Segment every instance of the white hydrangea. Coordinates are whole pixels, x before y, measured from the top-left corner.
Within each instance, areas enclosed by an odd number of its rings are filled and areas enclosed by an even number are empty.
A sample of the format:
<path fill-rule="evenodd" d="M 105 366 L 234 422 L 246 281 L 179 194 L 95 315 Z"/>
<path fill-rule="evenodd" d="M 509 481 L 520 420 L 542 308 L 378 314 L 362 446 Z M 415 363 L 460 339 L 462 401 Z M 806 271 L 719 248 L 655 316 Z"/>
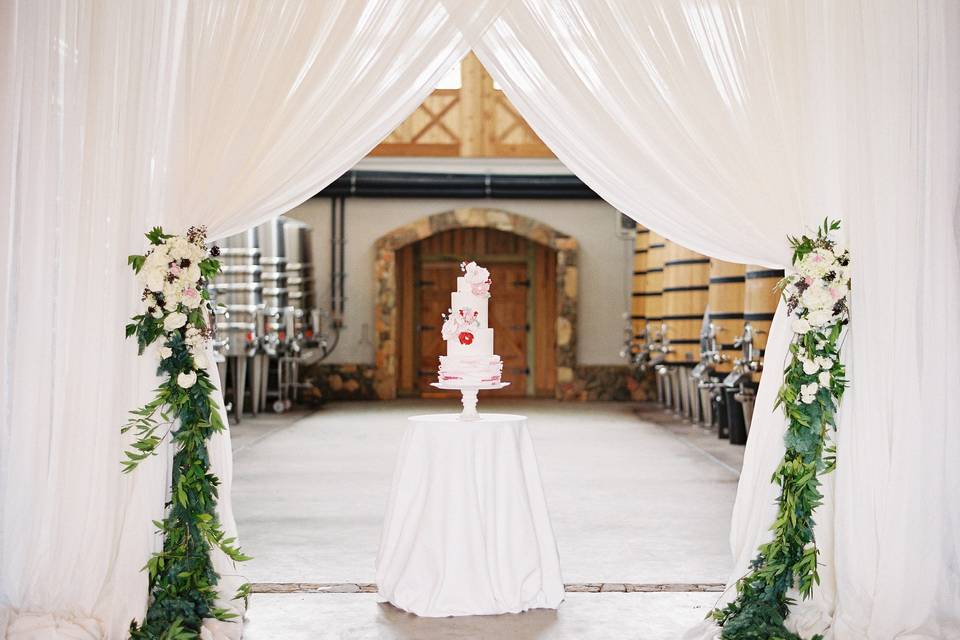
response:
<path fill-rule="evenodd" d="M 808 310 L 813 311 L 824 309 L 832 309 L 835 303 L 835 299 L 831 294 L 828 288 L 817 282 L 813 282 L 804 292 L 801 297 L 801 302 Z"/>
<path fill-rule="evenodd" d="M 819 365 L 821 369 L 828 370 L 832 369 L 834 362 L 831 358 L 824 356 L 817 356 L 816 359 L 817 364 Z M 822 346 L 818 346 L 818 349 L 822 349 Z"/>
<path fill-rule="evenodd" d="M 835 258 L 831 251 L 823 249 L 815 249 L 805 256 L 798 265 L 798 271 L 803 275 L 816 279 L 821 278 L 832 269 L 835 262 Z"/>
<path fill-rule="evenodd" d="M 833 317 L 832 311 L 827 309 L 818 309 L 808 313 L 807 318 L 808 322 L 814 327 L 822 327 L 829 324 L 832 321 Z"/>
<path fill-rule="evenodd" d="M 812 382 L 801 386 L 801 393 L 800 398 L 803 403 L 810 404 L 816 399 L 816 395 L 820 385 L 816 382 Z"/>
<path fill-rule="evenodd" d="M 792 329 L 794 333 L 801 334 L 805 334 L 810 331 L 811 327 L 809 323 L 806 319 L 802 318 L 794 318 L 792 324 Z"/>
<path fill-rule="evenodd" d="M 820 370 L 820 365 L 814 360 L 803 358 L 801 360 L 803 368 L 804 373 L 808 375 L 812 375 L 816 373 Z"/>

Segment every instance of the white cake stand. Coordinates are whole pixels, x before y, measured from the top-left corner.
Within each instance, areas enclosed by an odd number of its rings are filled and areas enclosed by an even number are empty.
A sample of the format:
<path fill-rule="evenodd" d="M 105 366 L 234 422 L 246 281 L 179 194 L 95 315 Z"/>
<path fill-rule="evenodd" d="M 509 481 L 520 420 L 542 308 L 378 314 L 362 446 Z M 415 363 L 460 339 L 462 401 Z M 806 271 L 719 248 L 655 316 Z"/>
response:
<path fill-rule="evenodd" d="M 474 421 L 479 419 L 479 414 L 477 410 L 478 396 L 479 390 L 494 390 L 501 389 L 509 385 L 509 382 L 492 383 L 481 385 L 473 385 L 442 383 L 430 383 L 433 387 L 444 390 L 461 390 L 463 410 L 460 416 L 460 420 L 467 421 Z"/>

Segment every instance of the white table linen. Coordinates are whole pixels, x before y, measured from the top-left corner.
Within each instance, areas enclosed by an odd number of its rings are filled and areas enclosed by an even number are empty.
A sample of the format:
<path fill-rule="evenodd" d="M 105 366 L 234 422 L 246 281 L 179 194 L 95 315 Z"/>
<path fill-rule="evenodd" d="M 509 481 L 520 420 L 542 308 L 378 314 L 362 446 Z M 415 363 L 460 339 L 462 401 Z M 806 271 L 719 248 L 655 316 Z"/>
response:
<path fill-rule="evenodd" d="M 565 599 L 559 559 L 533 446 L 524 416 L 505 414 L 482 414 L 477 421 L 461 421 L 456 414 L 411 416 L 399 453 L 378 556 L 376 573 L 380 596 L 401 609 L 426 617 L 515 613 L 534 608 L 555 608 Z"/>

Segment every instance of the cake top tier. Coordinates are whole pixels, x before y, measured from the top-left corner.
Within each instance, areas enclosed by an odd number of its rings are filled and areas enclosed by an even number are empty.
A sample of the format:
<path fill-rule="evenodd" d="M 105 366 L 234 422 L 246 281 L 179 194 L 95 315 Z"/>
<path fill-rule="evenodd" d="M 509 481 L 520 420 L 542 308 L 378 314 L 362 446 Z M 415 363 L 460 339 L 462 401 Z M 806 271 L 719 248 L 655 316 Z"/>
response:
<path fill-rule="evenodd" d="M 457 286 L 458 292 L 467 293 L 480 297 L 489 298 L 491 281 L 489 271 L 472 261 L 470 263 L 464 262 L 460 265 L 464 275 L 457 279 Z"/>

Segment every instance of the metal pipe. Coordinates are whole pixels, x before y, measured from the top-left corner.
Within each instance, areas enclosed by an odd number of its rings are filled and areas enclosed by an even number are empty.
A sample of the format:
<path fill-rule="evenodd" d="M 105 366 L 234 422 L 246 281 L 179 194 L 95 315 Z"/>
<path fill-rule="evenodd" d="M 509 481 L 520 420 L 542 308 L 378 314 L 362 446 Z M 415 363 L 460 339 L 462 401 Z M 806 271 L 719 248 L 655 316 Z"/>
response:
<path fill-rule="evenodd" d="M 350 170 L 314 196 L 324 198 L 369 197 L 410 198 L 474 198 L 599 199 L 598 195 L 574 175 L 515 175 L 484 173 L 473 174 Z"/>

